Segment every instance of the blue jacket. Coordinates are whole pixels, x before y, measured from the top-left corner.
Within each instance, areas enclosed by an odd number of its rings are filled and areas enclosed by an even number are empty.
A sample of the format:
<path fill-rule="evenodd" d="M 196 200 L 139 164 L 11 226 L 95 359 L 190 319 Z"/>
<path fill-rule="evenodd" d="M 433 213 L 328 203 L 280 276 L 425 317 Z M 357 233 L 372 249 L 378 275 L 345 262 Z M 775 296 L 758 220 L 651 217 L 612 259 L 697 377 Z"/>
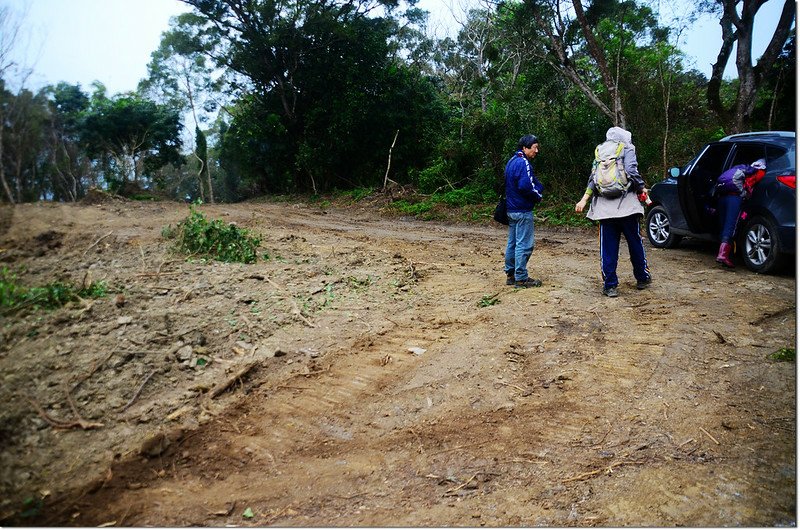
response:
<path fill-rule="evenodd" d="M 521 150 L 516 152 L 508 162 L 505 169 L 505 184 L 507 208 L 509 212 L 529 212 L 543 199 L 543 186 L 534 174 L 530 163 Z"/>

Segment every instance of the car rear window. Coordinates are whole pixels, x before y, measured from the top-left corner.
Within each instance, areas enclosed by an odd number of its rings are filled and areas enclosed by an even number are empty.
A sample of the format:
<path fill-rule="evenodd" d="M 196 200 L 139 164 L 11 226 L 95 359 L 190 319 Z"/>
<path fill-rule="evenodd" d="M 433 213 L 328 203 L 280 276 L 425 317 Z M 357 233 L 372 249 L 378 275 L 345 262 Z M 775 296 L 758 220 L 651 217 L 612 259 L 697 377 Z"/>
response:
<path fill-rule="evenodd" d="M 793 155 L 789 156 L 788 150 L 777 146 L 767 146 L 766 150 L 767 152 L 767 169 L 782 170 L 790 168 L 794 171 L 795 159 Z"/>
<path fill-rule="evenodd" d="M 753 143 L 741 143 L 736 146 L 733 159 L 730 165 L 733 166 L 741 164 L 745 164 L 748 165 L 757 160 L 767 158 L 766 154 L 765 145 Z"/>
<path fill-rule="evenodd" d="M 750 164 L 755 161 L 762 158 L 766 160 L 768 170 L 783 169 L 789 167 L 790 161 L 787 155 L 787 149 L 779 146 L 762 144 L 750 142 L 737 144 L 730 166 L 741 164 Z"/>

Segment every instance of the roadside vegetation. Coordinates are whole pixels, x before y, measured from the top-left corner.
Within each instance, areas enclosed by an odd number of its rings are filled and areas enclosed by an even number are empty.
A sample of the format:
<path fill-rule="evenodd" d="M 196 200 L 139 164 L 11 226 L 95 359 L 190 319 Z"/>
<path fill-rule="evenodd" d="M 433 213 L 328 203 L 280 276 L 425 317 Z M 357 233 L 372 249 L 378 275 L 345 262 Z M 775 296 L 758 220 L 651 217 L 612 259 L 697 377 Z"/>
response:
<path fill-rule="evenodd" d="M 434 220 L 485 223 L 491 221 L 498 196 L 494 191 L 488 190 L 478 191 L 467 189 L 459 189 L 446 192 L 438 192 L 428 195 L 419 193 L 412 186 L 408 188 L 387 193 L 375 188 L 362 188 L 346 191 L 336 190 L 330 194 L 309 196 L 297 195 L 272 197 L 268 200 L 277 202 L 290 201 L 307 202 L 323 209 L 331 206 L 344 207 L 359 207 L 381 209 L 383 213 L 412 217 L 419 220 Z M 574 213 L 574 203 L 555 203 L 555 201 L 545 201 L 534 210 L 536 222 L 553 226 L 576 227 L 590 227 L 594 224 L 582 214 Z"/>
<path fill-rule="evenodd" d="M 760 3 L 740 19 L 741 0 L 697 3 L 686 18 L 671 18 L 650 2 L 621 0 L 572 2 L 568 11 L 550 1 L 473 2 L 457 18 L 453 37 L 431 37 L 426 14 L 411 3 L 383 0 L 285 1 L 183 0 L 192 10 L 171 20 L 136 91 L 113 95 L 98 81 L 88 88 L 61 82 L 34 92 L 11 82 L 25 77 L 22 69 L 1 59 L 10 55 L 0 48 L 0 105 L 5 125 L 0 146 L 0 202 L 80 201 L 94 188 L 142 200 L 229 202 L 297 195 L 325 201 L 347 196 L 356 203 L 381 192 L 397 213 L 424 219 L 440 219 L 442 209 L 460 209 L 465 219 L 485 219 L 503 184 L 503 168 L 522 134 L 537 134 L 541 150 L 533 165 L 547 195 L 537 214 L 541 222 L 560 225 L 586 224 L 569 211 L 584 189 L 596 145 L 613 124 L 632 131 L 641 173 L 649 186 L 663 179 L 670 167 L 685 163 L 702 144 L 729 134 L 753 130 L 794 130 L 796 112 L 795 5 L 787 0 L 779 23 L 767 30 L 773 42 L 753 63 L 737 62 L 737 79 L 722 78 L 735 46 L 748 52 Z M 719 43 L 720 52 L 709 76 L 692 68 L 678 43 L 692 28 L 693 16 L 717 16 L 729 41 Z M 15 37 L 1 43 L 9 49 L 24 42 L 12 10 L 1 9 L 0 30 Z"/>
<path fill-rule="evenodd" d="M 109 289 L 105 282 L 92 282 L 85 286 L 79 286 L 59 281 L 55 281 L 39 286 L 26 286 L 19 280 L 19 274 L 3 266 L 0 270 L 0 315 L 9 315 L 23 311 L 52 310 L 62 307 L 72 302 L 79 302 L 85 299 L 103 298 L 108 295 Z"/>
<path fill-rule="evenodd" d="M 251 235 L 250 231 L 239 227 L 232 223 L 226 223 L 219 219 L 208 219 L 192 205 L 188 217 L 182 221 L 175 227 L 167 226 L 162 231 L 162 236 L 168 239 L 174 239 L 176 251 L 186 254 L 191 258 L 212 259 L 224 262 L 234 262 L 247 264 L 256 262 L 258 258 L 257 252 L 260 244 L 260 238 Z"/>

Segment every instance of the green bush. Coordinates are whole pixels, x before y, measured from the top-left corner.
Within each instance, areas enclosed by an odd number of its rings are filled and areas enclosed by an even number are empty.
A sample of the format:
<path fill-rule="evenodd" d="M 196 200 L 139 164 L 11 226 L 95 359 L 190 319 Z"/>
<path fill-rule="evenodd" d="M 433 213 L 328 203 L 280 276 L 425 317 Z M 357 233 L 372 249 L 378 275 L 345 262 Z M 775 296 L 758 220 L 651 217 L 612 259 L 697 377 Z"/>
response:
<path fill-rule="evenodd" d="M 769 358 L 774 361 L 783 362 L 795 362 L 795 348 L 781 348 L 769 355 Z"/>
<path fill-rule="evenodd" d="M 58 308 L 82 298 L 103 298 L 109 293 L 105 282 L 95 282 L 84 288 L 78 289 L 74 286 L 57 281 L 38 287 L 27 287 L 19 284 L 17 276 L 4 266 L 0 271 L 0 309 L 5 314 L 12 313 L 24 308 L 43 309 L 49 310 Z"/>
<path fill-rule="evenodd" d="M 495 202 L 499 196 L 492 190 L 480 188 L 476 186 L 469 186 L 462 188 L 453 190 L 440 194 L 435 194 L 432 200 L 435 202 L 442 202 L 450 206 L 457 207 L 461 207 L 488 202 Z"/>
<path fill-rule="evenodd" d="M 144 193 L 140 194 L 135 194 L 128 197 L 132 200 L 137 201 L 160 201 L 161 199 L 155 195 Z"/>
<path fill-rule="evenodd" d="M 413 215 L 415 216 L 429 212 L 434 206 L 432 202 L 428 201 L 424 201 L 416 203 L 411 203 L 405 200 L 399 200 L 393 203 L 392 202 L 392 207 L 397 209 L 406 214 Z"/>
<path fill-rule="evenodd" d="M 374 193 L 375 189 L 374 187 L 360 187 L 362 188 L 357 188 L 350 191 L 349 194 L 351 197 L 353 202 L 357 202 L 364 198 L 369 196 Z"/>
<path fill-rule="evenodd" d="M 564 203 L 550 206 L 538 207 L 534 211 L 537 221 L 552 226 L 560 226 L 589 227 L 593 225 L 593 222 L 585 217 L 585 213 L 575 213 L 573 204 L 562 204 Z"/>
<path fill-rule="evenodd" d="M 449 176 L 453 171 L 452 164 L 439 157 L 431 166 L 414 173 L 414 178 L 419 189 L 424 193 L 431 193 L 449 184 L 450 183 Z"/>
<path fill-rule="evenodd" d="M 261 241 L 256 237 L 251 236 L 248 230 L 240 228 L 233 224 L 226 224 L 218 219 L 209 221 L 191 205 L 189 218 L 180 222 L 174 232 L 169 226 L 162 230 L 162 236 L 169 237 L 174 234 L 177 239 L 176 245 L 179 251 L 224 262 L 252 263 L 257 261 L 257 251 Z"/>

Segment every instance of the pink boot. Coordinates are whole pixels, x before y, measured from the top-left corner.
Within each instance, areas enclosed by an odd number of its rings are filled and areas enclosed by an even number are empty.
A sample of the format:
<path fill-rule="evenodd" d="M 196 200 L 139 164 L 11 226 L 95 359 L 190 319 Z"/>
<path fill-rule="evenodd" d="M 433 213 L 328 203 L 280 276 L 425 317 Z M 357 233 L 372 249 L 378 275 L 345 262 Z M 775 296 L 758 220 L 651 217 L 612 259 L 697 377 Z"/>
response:
<path fill-rule="evenodd" d="M 720 244 L 720 245 L 718 254 L 716 258 L 717 262 L 731 268 L 735 266 L 730 256 L 733 249 L 732 244 L 728 242 L 724 242 Z"/>

